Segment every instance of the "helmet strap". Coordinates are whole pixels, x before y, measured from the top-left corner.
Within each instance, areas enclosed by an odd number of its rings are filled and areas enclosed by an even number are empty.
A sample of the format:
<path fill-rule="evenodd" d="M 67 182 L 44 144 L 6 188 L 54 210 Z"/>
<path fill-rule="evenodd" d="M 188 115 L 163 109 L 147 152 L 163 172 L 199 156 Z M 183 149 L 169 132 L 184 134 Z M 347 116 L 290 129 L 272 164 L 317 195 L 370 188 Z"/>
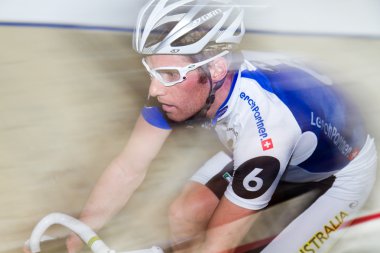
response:
<path fill-rule="evenodd" d="M 200 111 L 202 116 L 205 117 L 208 111 L 214 102 L 215 100 L 215 94 L 217 90 L 221 88 L 221 87 L 225 81 L 228 75 L 228 73 L 220 80 L 215 83 L 215 85 L 214 86 L 209 72 L 207 69 L 207 72 L 210 88 L 209 94 L 204 106 L 203 107 Z"/>
<path fill-rule="evenodd" d="M 215 100 L 215 94 L 217 90 L 221 88 L 225 81 L 229 73 L 228 71 L 225 76 L 220 80 L 215 83 L 215 85 L 213 85 L 213 80 L 212 82 L 211 74 L 207 66 L 201 66 L 201 67 L 206 74 L 208 79 L 210 89 L 209 90 L 209 94 L 203 107 L 195 114 L 191 118 L 187 120 L 187 123 L 191 125 L 198 123 L 201 123 L 203 127 L 207 128 L 211 128 L 211 120 L 209 121 L 207 120 L 207 116 L 206 116 L 208 111 L 214 102 Z"/>

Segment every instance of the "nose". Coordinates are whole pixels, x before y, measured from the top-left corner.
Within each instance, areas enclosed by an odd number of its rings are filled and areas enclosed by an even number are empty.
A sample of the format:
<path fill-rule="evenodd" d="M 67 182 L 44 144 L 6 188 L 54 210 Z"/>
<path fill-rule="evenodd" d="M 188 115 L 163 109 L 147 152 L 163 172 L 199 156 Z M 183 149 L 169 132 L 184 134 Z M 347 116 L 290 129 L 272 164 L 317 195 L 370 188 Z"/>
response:
<path fill-rule="evenodd" d="M 152 78 L 151 81 L 149 89 L 149 95 L 153 97 L 161 96 L 165 95 L 165 89 L 166 87 L 162 84 L 155 78 Z"/>

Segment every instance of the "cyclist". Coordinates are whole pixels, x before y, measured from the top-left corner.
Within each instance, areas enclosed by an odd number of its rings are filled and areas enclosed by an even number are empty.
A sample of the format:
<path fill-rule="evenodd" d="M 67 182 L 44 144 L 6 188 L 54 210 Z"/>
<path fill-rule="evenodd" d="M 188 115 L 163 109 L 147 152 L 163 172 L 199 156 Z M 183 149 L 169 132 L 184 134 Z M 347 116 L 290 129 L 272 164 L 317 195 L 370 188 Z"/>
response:
<path fill-rule="evenodd" d="M 328 78 L 286 57 L 262 53 L 241 53 L 236 48 L 244 35 L 243 10 L 237 6 L 222 0 L 199 1 L 193 0 L 174 1 L 168 0 L 152 0 L 140 10 L 132 46 L 143 56 L 142 62 L 151 76 L 149 100 L 143 109 L 127 145 L 103 173 L 82 212 L 80 219 L 95 229 L 99 229 L 116 213 L 122 208 L 143 180 L 150 163 L 155 157 L 171 132 L 173 125 L 183 122 L 187 124 L 198 123 L 214 128 L 222 142 L 231 153 L 220 152 L 204 164 L 195 174 L 171 206 L 169 215 L 170 225 L 174 243 L 185 241 L 189 238 L 195 238 L 188 248 L 174 248 L 175 252 L 199 252 L 203 253 L 232 252 L 251 227 L 255 219 L 255 213 L 283 199 L 281 188 L 293 189 L 298 194 L 309 189 L 317 189 L 318 197 L 261 252 L 323 252 L 335 230 L 364 204 L 374 183 L 377 158 L 373 139 L 367 134 L 359 114 L 352 104 L 339 92 Z M 67 239 L 68 252 L 76 252 L 80 243 L 78 237 L 72 236 Z"/>

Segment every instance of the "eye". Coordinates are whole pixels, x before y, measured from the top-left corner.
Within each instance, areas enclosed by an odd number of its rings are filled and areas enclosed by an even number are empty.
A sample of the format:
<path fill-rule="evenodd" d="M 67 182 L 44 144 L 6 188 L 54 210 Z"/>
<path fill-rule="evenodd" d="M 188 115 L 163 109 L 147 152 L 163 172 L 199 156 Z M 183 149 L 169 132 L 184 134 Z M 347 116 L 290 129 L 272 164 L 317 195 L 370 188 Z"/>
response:
<path fill-rule="evenodd" d="M 168 82 L 171 82 L 180 80 L 180 74 L 177 70 L 167 69 L 168 70 L 163 70 L 157 71 L 158 73 L 162 78 L 164 80 Z"/>

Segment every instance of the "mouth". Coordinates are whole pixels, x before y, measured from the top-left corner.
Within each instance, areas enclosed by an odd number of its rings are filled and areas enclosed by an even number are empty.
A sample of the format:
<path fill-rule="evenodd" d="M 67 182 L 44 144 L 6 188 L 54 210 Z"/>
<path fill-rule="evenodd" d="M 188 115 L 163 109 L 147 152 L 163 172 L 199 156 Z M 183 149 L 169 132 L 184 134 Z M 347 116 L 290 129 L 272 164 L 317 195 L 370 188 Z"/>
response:
<path fill-rule="evenodd" d="M 167 113 L 175 112 L 173 111 L 177 108 L 173 105 L 167 104 L 162 104 L 162 110 L 166 112 Z"/>

